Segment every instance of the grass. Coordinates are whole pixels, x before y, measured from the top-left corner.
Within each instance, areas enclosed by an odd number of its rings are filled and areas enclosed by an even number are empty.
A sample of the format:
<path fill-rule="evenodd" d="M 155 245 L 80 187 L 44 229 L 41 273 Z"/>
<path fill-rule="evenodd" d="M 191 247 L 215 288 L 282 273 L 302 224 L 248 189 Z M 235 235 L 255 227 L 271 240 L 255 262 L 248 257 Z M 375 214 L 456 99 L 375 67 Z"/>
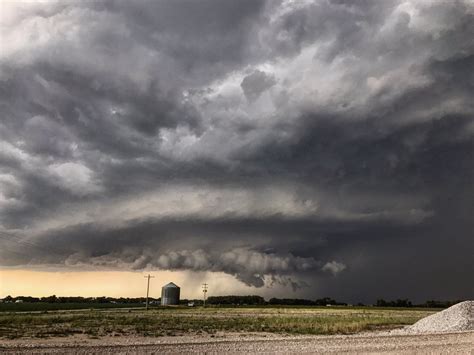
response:
<path fill-rule="evenodd" d="M 32 337 L 57 337 L 78 334 L 85 334 L 91 337 L 131 335 L 156 336 L 209 333 L 213 334 L 219 331 L 246 332 L 267 332 L 297 334 L 349 334 L 369 330 L 393 328 L 412 323 L 434 312 L 429 310 L 346 308 L 331 309 L 311 307 L 301 308 L 266 307 L 252 308 L 179 308 L 157 308 L 146 311 L 142 309 L 114 309 L 63 311 L 53 311 L 34 313 L 0 313 L 0 337 L 7 338 Z"/>

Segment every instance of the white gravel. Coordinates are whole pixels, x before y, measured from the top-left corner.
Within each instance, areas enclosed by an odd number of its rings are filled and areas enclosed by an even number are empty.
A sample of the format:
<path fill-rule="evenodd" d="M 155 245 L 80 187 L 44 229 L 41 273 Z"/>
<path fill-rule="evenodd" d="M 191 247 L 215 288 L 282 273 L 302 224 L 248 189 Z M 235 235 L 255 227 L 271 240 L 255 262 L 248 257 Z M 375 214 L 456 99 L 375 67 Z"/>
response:
<path fill-rule="evenodd" d="M 402 329 L 392 331 L 391 334 L 418 334 L 437 333 L 450 332 L 469 331 L 474 330 L 474 301 L 464 301 L 444 310 L 426 317 L 413 324 Z"/>

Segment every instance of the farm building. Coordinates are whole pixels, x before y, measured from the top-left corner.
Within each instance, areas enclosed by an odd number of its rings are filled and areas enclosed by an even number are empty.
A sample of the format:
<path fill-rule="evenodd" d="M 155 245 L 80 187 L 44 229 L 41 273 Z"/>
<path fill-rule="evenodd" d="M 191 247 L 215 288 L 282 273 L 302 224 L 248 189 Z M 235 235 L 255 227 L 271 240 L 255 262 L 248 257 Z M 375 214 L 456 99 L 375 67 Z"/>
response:
<path fill-rule="evenodd" d="M 179 304 L 180 294 L 180 289 L 177 285 L 172 282 L 171 282 L 166 285 L 162 287 L 161 300 L 161 304 L 162 306 L 171 305 L 177 305 Z"/>

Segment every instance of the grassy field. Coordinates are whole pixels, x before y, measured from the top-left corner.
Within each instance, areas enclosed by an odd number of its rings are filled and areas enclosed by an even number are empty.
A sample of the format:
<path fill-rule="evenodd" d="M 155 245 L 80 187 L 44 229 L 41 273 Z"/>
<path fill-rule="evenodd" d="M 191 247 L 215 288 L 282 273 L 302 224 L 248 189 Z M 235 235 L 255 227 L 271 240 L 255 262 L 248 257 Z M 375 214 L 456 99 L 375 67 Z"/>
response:
<path fill-rule="evenodd" d="M 348 334 L 367 330 L 386 329 L 414 323 L 419 319 L 434 312 L 429 310 L 395 309 L 341 308 L 333 309 L 310 307 L 275 308 L 269 307 L 249 308 L 157 308 L 146 311 L 142 309 L 107 309 L 63 311 L 24 312 L 20 313 L 6 312 L 0 313 L 0 337 L 5 338 L 34 337 L 61 337 L 76 334 L 85 334 L 90 337 L 131 335 L 156 336 L 209 333 L 213 334 L 219 331 L 246 332 L 268 332 L 298 334 Z"/>

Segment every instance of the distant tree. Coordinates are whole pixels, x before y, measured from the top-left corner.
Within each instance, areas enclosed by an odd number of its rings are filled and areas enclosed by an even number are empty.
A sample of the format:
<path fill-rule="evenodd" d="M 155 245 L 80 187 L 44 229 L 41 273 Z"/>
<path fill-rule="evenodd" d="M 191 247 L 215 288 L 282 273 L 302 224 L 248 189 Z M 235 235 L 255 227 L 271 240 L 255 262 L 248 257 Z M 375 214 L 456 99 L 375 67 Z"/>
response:
<path fill-rule="evenodd" d="M 51 303 L 56 303 L 58 300 L 56 296 L 57 295 L 52 295 L 47 297 L 43 297 L 42 296 L 41 301 Z"/>
<path fill-rule="evenodd" d="M 14 300 L 12 296 L 10 295 L 6 296 L 3 300 L 5 302 L 12 302 Z"/>
<path fill-rule="evenodd" d="M 346 303 L 336 302 L 338 301 L 328 297 L 315 300 L 301 299 L 294 299 L 286 298 L 282 299 L 276 298 L 271 298 L 268 302 L 268 304 L 273 305 L 288 305 L 315 306 L 338 305 L 346 305 Z"/>
<path fill-rule="evenodd" d="M 110 301 L 104 296 L 100 297 L 97 297 L 96 300 L 97 303 L 110 303 Z"/>
<path fill-rule="evenodd" d="M 265 304 L 264 298 L 260 296 L 251 295 L 247 296 L 240 296 L 231 295 L 227 296 L 212 296 L 207 299 L 207 304 L 211 305 L 261 305 Z"/>
<path fill-rule="evenodd" d="M 398 300 L 394 301 L 392 306 L 397 307 L 412 307 L 412 303 L 407 299 L 396 299 Z"/>
<path fill-rule="evenodd" d="M 21 299 L 23 302 L 34 303 L 39 302 L 40 300 L 39 298 L 28 296 L 21 296 L 17 297 L 17 299 Z"/>
<path fill-rule="evenodd" d="M 379 307 L 412 307 L 412 302 L 407 299 L 399 299 L 392 301 L 386 301 L 383 299 L 378 299 L 376 302 L 376 306 Z"/>
<path fill-rule="evenodd" d="M 388 306 L 388 302 L 387 302 L 383 299 L 378 299 L 376 302 L 376 306 L 379 307 L 386 307 Z"/>
<path fill-rule="evenodd" d="M 311 300 L 305 299 L 290 299 L 286 298 L 282 299 L 275 298 L 271 298 L 268 303 L 272 305 L 316 305 L 316 302 Z"/>
<path fill-rule="evenodd" d="M 451 306 L 457 303 L 462 302 L 462 300 L 446 301 L 441 301 L 429 300 L 422 304 L 416 305 L 419 307 L 439 308 L 446 308 Z"/>
<path fill-rule="evenodd" d="M 333 305 L 342 304 L 335 301 L 335 300 L 328 297 L 326 297 L 324 298 L 318 299 L 314 302 L 318 305 L 324 306 L 325 305 Z"/>

